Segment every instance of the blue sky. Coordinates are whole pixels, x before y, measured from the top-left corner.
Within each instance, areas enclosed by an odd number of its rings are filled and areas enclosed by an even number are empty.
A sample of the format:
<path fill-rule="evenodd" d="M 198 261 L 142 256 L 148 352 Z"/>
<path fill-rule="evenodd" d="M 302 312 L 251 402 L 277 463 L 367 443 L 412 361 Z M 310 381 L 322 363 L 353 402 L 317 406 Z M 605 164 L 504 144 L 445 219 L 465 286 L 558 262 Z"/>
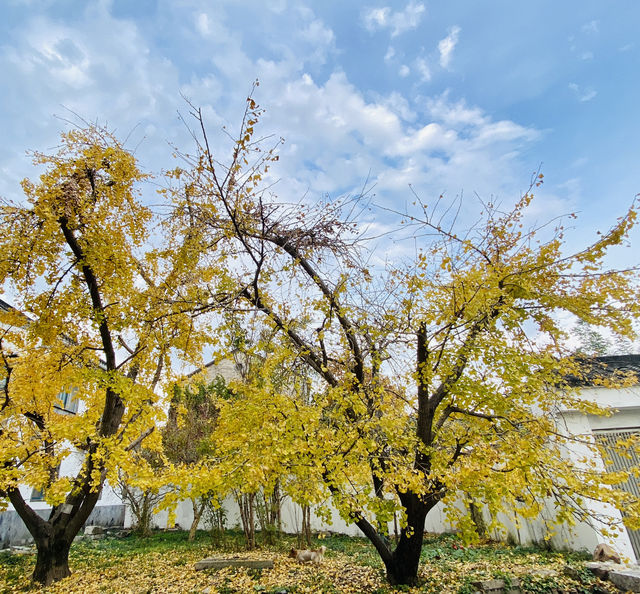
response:
<path fill-rule="evenodd" d="M 532 172 L 541 165 L 545 177 L 534 215 L 544 218 L 572 211 L 581 213 L 578 236 L 609 227 L 640 190 L 640 40 L 640 3 L 630 0 L 609 3 L 592 1 L 474 2 L 392 1 L 350 2 L 155 0 L 3 0 L 0 6 L 0 196 L 19 199 L 19 179 L 34 174 L 25 149 L 49 150 L 74 114 L 111 126 L 135 151 L 145 169 L 155 171 L 171 166 L 170 141 L 188 151 L 189 137 L 176 111 L 188 112 L 181 94 L 202 107 L 219 150 L 225 146 L 220 127 L 235 130 L 253 79 L 261 80 L 255 97 L 266 110 L 261 132 L 285 138 L 279 165 L 272 174 L 280 197 L 291 201 L 356 192 L 368 177 L 379 203 L 398 208 L 411 200 L 410 183 L 427 203 L 442 193 L 452 198 L 463 192 L 467 201 L 477 194 L 510 203 L 527 187 Z"/>

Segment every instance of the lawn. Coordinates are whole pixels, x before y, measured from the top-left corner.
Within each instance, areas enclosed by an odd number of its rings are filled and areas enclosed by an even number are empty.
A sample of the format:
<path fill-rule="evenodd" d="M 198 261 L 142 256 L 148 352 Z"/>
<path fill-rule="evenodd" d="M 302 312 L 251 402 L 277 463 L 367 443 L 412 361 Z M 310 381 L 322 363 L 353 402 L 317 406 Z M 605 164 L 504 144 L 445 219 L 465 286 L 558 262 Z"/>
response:
<path fill-rule="evenodd" d="M 390 593 L 395 591 L 385 583 L 382 564 L 366 539 L 332 536 L 316 541 L 328 548 L 322 565 L 302 565 L 289 558 L 286 553 L 295 543 L 294 537 L 284 536 L 271 545 L 262 545 L 258 551 L 245 552 L 241 534 L 232 531 L 216 538 L 202 531 L 193 543 L 188 543 L 186 532 L 157 532 L 147 539 L 130 536 L 123 538 L 108 537 L 101 540 L 77 542 L 72 548 L 71 559 L 72 576 L 46 589 L 32 588 L 28 579 L 35 561 L 34 555 L 0 555 L 0 592 L 95 593 L 199 593 L 203 592 L 283 594 L 288 593 Z M 464 548 L 455 534 L 427 537 L 424 549 L 420 586 L 405 591 L 416 593 L 448 593 L 469 594 L 474 591 L 473 582 L 492 578 L 509 579 L 519 577 L 522 591 L 540 593 L 565 592 L 592 593 L 596 584 L 584 568 L 584 556 L 489 543 Z M 195 561 L 211 556 L 274 559 L 275 569 L 259 571 L 233 569 L 194 571 Z M 598 583 L 601 592 L 616 592 L 611 585 Z M 572 567 L 571 578 L 567 574 L 566 567 Z"/>

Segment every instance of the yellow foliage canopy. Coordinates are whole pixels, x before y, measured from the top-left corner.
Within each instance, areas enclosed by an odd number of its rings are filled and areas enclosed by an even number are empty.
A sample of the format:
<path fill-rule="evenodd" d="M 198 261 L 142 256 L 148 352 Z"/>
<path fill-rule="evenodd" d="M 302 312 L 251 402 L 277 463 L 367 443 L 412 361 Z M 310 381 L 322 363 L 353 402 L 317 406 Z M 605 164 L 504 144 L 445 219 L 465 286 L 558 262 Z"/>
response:
<path fill-rule="evenodd" d="M 5 381 L 0 398 L 0 496 L 10 500 L 31 531 L 40 548 L 61 538 L 71 541 L 94 506 L 106 478 L 115 478 L 118 468 L 134 468 L 141 458 L 134 453 L 144 438 L 148 448 L 160 447 L 154 428 L 163 416 L 156 387 L 172 378 L 172 365 L 180 358 L 195 362 L 211 334 L 193 311 L 192 300 L 196 293 L 192 281 L 198 270 L 199 237 L 189 222 L 166 225 L 141 200 L 138 187 L 147 177 L 138 170 L 134 157 L 107 131 L 92 127 L 63 134 L 60 148 L 55 155 L 34 154 L 34 163 L 46 167 L 38 182 L 23 181 L 26 202 L 0 205 L 0 219 L 5 230 L 0 240 L 0 286 L 15 306 L 0 311 L 0 353 Z M 53 508 L 48 521 L 38 518 L 29 508 L 18 488 L 22 484 L 41 490 Z M 35 579 L 46 582 L 52 576 L 36 567 Z"/>

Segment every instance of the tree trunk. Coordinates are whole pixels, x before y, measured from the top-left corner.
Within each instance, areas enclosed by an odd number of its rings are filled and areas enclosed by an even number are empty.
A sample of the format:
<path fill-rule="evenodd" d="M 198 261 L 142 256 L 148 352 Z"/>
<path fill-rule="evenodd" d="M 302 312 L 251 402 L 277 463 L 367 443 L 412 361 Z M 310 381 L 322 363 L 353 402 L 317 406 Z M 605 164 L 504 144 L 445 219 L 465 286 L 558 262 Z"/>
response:
<path fill-rule="evenodd" d="M 280 494 L 280 489 L 278 480 L 276 482 L 272 496 L 273 508 L 275 514 L 273 519 L 275 524 L 277 533 L 280 533 L 282 529 L 282 498 Z"/>
<path fill-rule="evenodd" d="M 69 567 L 69 553 L 73 538 L 69 539 L 62 537 L 54 539 L 46 538 L 36 539 L 37 552 L 36 565 L 32 577 L 33 581 L 40 583 L 46 586 L 71 575 Z"/>
<path fill-rule="evenodd" d="M 356 524 L 373 544 L 385 565 L 388 582 L 392 585 L 405 585 L 412 586 L 417 583 L 420 558 L 424 536 L 424 527 L 427 514 L 438 502 L 442 498 L 437 493 L 421 497 L 412 493 L 404 493 L 399 496 L 406 513 L 407 525 L 401 529 L 400 537 L 395 551 L 391 551 L 388 539 L 377 531 L 375 527 L 362 516 L 358 516 Z"/>
<path fill-rule="evenodd" d="M 412 586 L 416 585 L 424 534 L 424 520 L 423 518 L 421 528 L 416 527 L 415 532 L 409 535 L 403 528 L 398 545 L 393 553 L 391 561 L 385 564 L 388 582 L 392 585 L 405 585 Z"/>
<path fill-rule="evenodd" d="M 236 493 L 236 498 L 239 508 L 242 525 L 246 540 L 248 550 L 252 550 L 255 549 L 255 516 L 254 511 L 255 493 Z"/>
<path fill-rule="evenodd" d="M 190 527 L 188 539 L 189 541 L 193 541 L 195 537 L 196 531 L 203 513 L 206 503 L 203 497 L 199 503 L 197 498 L 193 498 L 191 499 L 194 518 Z"/>
<path fill-rule="evenodd" d="M 299 539 L 299 546 L 304 546 L 311 547 L 311 510 L 310 506 L 306 505 L 302 505 L 301 508 L 302 512 L 302 516 L 301 529 Z"/>
<path fill-rule="evenodd" d="M 247 496 L 248 502 L 248 528 L 249 532 L 248 537 L 248 541 L 249 549 L 251 550 L 255 549 L 255 511 L 254 507 L 255 499 L 255 494 L 250 494 Z"/>
<path fill-rule="evenodd" d="M 468 506 L 470 513 L 471 518 L 475 526 L 477 534 L 481 538 L 486 538 L 486 524 L 483 516 L 482 509 L 477 505 L 475 501 L 471 499 L 468 502 Z"/>
<path fill-rule="evenodd" d="M 140 515 L 138 519 L 137 532 L 143 537 L 149 537 L 151 534 L 151 521 L 153 508 L 149 491 L 148 493 L 146 490 L 143 494 Z"/>
<path fill-rule="evenodd" d="M 65 503 L 52 508 L 48 520 L 41 518 L 24 500 L 18 488 L 13 488 L 6 491 L 7 496 L 32 536 L 36 545 L 37 551 L 36 564 L 32 577 L 33 581 L 44 585 L 48 585 L 71 575 L 69 567 L 69 553 L 72 542 L 94 508 L 99 496 L 99 491 L 93 491 L 86 493 L 70 494 Z"/>

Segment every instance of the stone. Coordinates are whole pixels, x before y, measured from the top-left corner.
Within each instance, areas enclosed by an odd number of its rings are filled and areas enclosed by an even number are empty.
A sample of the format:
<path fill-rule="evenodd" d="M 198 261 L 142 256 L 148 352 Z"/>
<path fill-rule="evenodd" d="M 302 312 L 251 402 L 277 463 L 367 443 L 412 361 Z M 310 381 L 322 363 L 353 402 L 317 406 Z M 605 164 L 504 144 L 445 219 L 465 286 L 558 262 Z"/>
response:
<path fill-rule="evenodd" d="M 89 525 L 91 526 L 85 526 L 84 531 L 85 536 L 92 536 L 99 535 L 103 534 L 104 530 L 103 527 L 94 525 Z"/>
<path fill-rule="evenodd" d="M 575 580 L 579 580 L 579 582 L 581 578 L 580 573 L 577 569 L 571 566 L 567 565 L 563 567 L 563 574 L 568 577 Z"/>
<path fill-rule="evenodd" d="M 37 552 L 34 548 L 26 546 L 12 545 L 10 548 L 12 555 L 34 554 Z"/>
<path fill-rule="evenodd" d="M 626 566 L 620 564 L 616 564 L 611 562 L 586 562 L 585 567 L 593 573 L 597 577 L 602 580 L 607 580 L 610 572 L 614 570 L 622 570 L 626 569 Z"/>
<path fill-rule="evenodd" d="M 640 592 L 640 570 L 627 569 L 625 570 L 611 570 L 609 573 L 609 580 L 618 588 L 625 591 L 636 592 Z"/>
<path fill-rule="evenodd" d="M 605 543 L 599 543 L 596 547 L 593 554 L 593 561 L 599 561 L 601 562 L 612 561 L 619 564 L 621 561 L 620 555 L 609 545 Z"/>
<path fill-rule="evenodd" d="M 608 579 L 609 572 L 612 568 L 611 564 L 598 562 L 586 562 L 585 567 L 589 570 L 598 578 L 604 580 Z"/>
<path fill-rule="evenodd" d="M 552 569 L 540 568 L 532 569 L 529 573 L 533 576 L 542 578 L 557 577 L 558 573 L 556 570 Z"/>
<path fill-rule="evenodd" d="M 219 569 L 227 567 L 239 567 L 258 570 L 263 569 L 271 569 L 275 566 L 273 560 L 238 559 L 230 559 L 208 558 L 195 563 L 195 570 L 214 569 Z"/>
<path fill-rule="evenodd" d="M 500 579 L 495 579 L 473 582 L 472 584 L 481 594 L 518 594 L 521 592 L 519 588 L 520 582 L 517 578 L 510 579 L 510 586 L 507 590 L 505 581 Z"/>

